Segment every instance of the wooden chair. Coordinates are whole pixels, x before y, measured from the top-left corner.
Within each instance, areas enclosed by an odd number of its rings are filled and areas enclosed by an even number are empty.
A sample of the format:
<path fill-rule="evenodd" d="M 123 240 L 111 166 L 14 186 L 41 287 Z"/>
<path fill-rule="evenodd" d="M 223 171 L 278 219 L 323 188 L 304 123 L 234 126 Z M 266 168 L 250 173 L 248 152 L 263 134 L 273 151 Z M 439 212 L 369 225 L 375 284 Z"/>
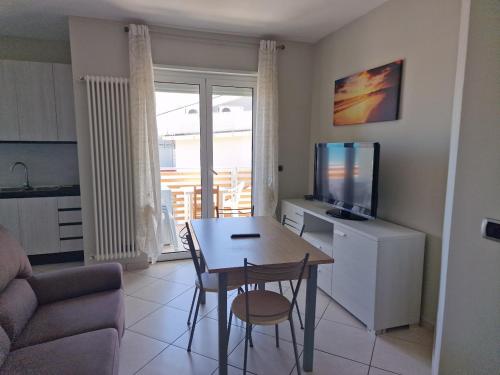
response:
<path fill-rule="evenodd" d="M 289 320 L 291 331 L 297 370 L 298 374 L 301 375 L 296 339 L 295 330 L 293 322 L 293 306 L 295 305 L 305 268 L 310 254 L 306 254 L 305 258 L 301 261 L 297 263 L 277 266 L 266 266 L 253 264 L 244 259 L 244 293 L 238 295 L 233 301 L 231 307 L 231 313 L 246 323 L 245 340 L 244 365 L 244 374 L 246 374 L 247 365 L 248 345 L 251 338 L 252 325 L 275 325 L 276 341 L 276 346 L 279 347 L 279 335 L 278 324 L 284 321 Z M 293 293 L 292 302 L 281 294 L 267 290 L 249 290 L 249 284 L 276 281 L 298 279 L 296 287 Z"/>
<path fill-rule="evenodd" d="M 291 228 L 296 230 L 300 237 L 302 237 L 305 227 L 304 223 L 302 226 L 297 222 L 289 218 L 284 214 L 282 220 L 282 224 L 283 226 L 287 226 Z M 295 306 L 297 311 L 298 316 L 301 329 L 305 329 L 304 328 L 303 322 L 299 307 L 297 302 L 295 302 Z M 291 280 L 289 281 L 292 292 L 293 293 L 294 292 L 294 288 L 293 283 Z M 279 284 L 280 293 L 283 294 L 282 289 L 282 285 L 280 281 Z"/>
<path fill-rule="evenodd" d="M 233 215 L 244 216 L 254 216 L 254 207 L 252 204 L 252 207 L 242 208 L 222 208 L 216 207 L 216 217 L 218 218 L 222 218 L 228 216 L 232 217 Z"/>
<path fill-rule="evenodd" d="M 202 270 L 196 251 L 188 222 L 185 227 L 181 229 L 179 236 L 185 249 L 190 251 L 191 257 L 196 271 L 195 288 L 188 318 L 187 324 L 190 325 L 191 317 L 196 299 L 196 305 L 193 322 L 191 329 L 187 351 L 190 352 L 198 315 L 200 304 L 200 295 L 199 291 L 218 293 L 218 278 L 217 274 L 210 274 Z M 241 285 L 228 285 L 227 290 L 231 290 L 238 289 Z M 230 321 L 232 317 L 232 312 L 230 315 Z"/>
<path fill-rule="evenodd" d="M 193 186 L 192 207 L 193 219 L 197 219 L 201 218 L 202 212 L 202 200 L 201 196 L 202 192 L 202 188 L 198 186 Z M 220 205 L 220 192 L 219 194 L 220 189 L 218 185 L 213 187 L 214 209 L 217 210 Z"/>

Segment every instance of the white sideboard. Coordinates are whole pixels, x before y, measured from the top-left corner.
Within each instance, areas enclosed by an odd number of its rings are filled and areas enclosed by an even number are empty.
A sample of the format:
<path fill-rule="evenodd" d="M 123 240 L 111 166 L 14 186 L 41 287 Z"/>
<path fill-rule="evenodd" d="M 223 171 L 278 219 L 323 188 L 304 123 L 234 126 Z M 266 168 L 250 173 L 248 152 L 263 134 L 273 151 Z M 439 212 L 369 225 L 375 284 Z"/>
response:
<path fill-rule="evenodd" d="M 423 233 L 381 220 L 353 221 L 335 218 L 325 213 L 331 207 L 321 202 L 293 199 L 282 201 L 281 214 L 305 226 L 303 238 L 316 247 L 334 258 L 335 264 L 318 266 L 318 287 L 349 311 L 367 326 L 369 330 L 378 332 L 389 328 L 419 323 L 425 238 Z"/>

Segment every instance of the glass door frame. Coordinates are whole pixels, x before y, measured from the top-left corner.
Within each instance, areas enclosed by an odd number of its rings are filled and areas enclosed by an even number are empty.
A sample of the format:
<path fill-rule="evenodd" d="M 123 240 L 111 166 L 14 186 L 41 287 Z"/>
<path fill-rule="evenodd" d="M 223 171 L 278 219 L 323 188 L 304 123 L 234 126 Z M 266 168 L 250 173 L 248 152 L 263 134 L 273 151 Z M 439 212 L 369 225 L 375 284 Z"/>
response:
<path fill-rule="evenodd" d="M 255 137 L 254 137 L 256 113 L 256 102 L 257 72 L 229 71 L 217 71 L 195 68 L 184 68 L 158 65 L 154 66 L 154 81 L 155 87 L 161 87 L 161 83 L 186 84 L 197 85 L 199 89 L 200 103 L 199 107 L 200 129 L 200 171 L 202 194 L 202 218 L 208 218 L 213 216 L 214 209 L 213 198 L 213 130 L 213 104 L 212 99 L 213 87 L 225 87 L 248 88 L 252 89 L 252 205 L 253 199 L 254 170 L 253 166 L 254 158 L 253 154 Z M 161 254 L 159 260 L 168 260 L 188 258 L 190 252 L 178 251 L 173 253 Z"/>

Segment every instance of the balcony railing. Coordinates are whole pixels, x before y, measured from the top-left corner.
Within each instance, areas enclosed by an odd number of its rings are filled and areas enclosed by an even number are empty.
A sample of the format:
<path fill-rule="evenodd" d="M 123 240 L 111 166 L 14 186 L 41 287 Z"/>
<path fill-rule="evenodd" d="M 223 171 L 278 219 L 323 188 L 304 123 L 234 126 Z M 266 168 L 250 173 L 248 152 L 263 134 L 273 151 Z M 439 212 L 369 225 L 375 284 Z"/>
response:
<path fill-rule="evenodd" d="M 161 168 L 161 182 L 162 190 L 170 190 L 171 196 L 173 216 L 177 224 L 181 224 L 195 217 L 200 217 L 201 184 L 200 169 L 169 168 Z M 216 169 L 217 175 L 213 175 L 214 185 L 214 209 L 217 204 L 217 194 L 220 208 L 231 208 L 246 209 L 251 208 L 251 168 L 220 168 Z"/>

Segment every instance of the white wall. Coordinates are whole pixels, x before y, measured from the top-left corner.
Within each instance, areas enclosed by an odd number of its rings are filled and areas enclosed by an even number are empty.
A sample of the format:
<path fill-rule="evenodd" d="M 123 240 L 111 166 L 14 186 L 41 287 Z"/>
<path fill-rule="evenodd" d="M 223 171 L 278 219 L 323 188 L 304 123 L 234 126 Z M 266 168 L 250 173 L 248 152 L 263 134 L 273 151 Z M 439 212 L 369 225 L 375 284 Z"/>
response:
<path fill-rule="evenodd" d="M 450 159 L 450 188 L 446 194 L 451 201 L 446 210 L 445 233 L 449 233 L 449 239 L 445 238 L 443 250 L 443 260 L 441 288 L 435 350 L 434 374 L 451 375 L 487 375 L 500 373 L 500 243 L 482 238 L 480 234 L 481 220 L 486 217 L 500 219 L 500 13 L 500 3 L 496 0 L 473 0 L 471 4 L 467 54 L 460 125 L 454 131 Z M 456 158 L 456 170 L 452 163 Z"/>
<path fill-rule="evenodd" d="M 381 155 L 379 189 L 379 217 L 423 231 L 427 234 L 422 309 L 422 319 L 434 323 L 436 314 L 440 265 L 442 228 L 454 81 L 456 65 L 460 7 L 460 0 L 392 0 L 320 41 L 314 48 L 313 84 L 311 124 L 311 158 L 314 143 L 340 141 L 379 141 L 381 145 Z M 397 121 L 338 127 L 332 127 L 334 80 L 351 74 L 400 59 L 405 58 L 404 66 L 401 111 L 401 118 Z M 312 178 L 310 170 L 310 189 L 312 190 Z"/>
<path fill-rule="evenodd" d="M 307 189 L 307 181 L 302 177 L 308 174 L 308 161 L 311 82 L 310 77 L 312 65 L 312 46 L 303 43 L 286 42 L 286 49 L 280 52 L 279 64 L 280 116 L 280 163 L 284 165 L 284 170 L 280 175 L 280 193 L 282 197 L 295 197 L 304 194 Z M 152 33 L 152 42 L 153 62 L 157 64 L 174 65 L 221 69 L 257 71 L 258 46 L 239 42 L 228 36 L 228 42 L 207 39 L 205 33 L 175 31 L 168 34 L 160 33 Z M 128 55 L 128 38 L 122 23 L 77 17 L 69 17 L 69 24 L 73 77 L 76 79 L 87 74 L 125 76 L 129 76 Z M 80 177 L 83 205 L 85 247 L 93 253 L 95 245 L 92 205 L 92 193 L 90 175 L 89 137 L 85 89 L 83 84 L 75 82 L 75 106 L 77 125 Z"/>

